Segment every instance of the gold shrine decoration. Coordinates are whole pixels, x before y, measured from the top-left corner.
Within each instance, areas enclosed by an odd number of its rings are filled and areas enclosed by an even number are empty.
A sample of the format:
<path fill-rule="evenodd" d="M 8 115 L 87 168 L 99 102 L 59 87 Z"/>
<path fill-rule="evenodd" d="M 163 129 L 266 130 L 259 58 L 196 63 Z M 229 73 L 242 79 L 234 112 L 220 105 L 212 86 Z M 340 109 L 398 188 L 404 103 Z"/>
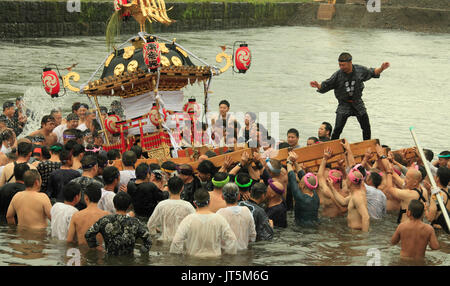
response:
<path fill-rule="evenodd" d="M 78 88 L 74 87 L 70 84 L 70 80 L 72 77 L 74 81 L 77 82 L 79 81 L 80 77 L 80 76 L 78 73 L 74 72 L 69 72 L 67 75 L 63 76 L 63 83 L 64 87 L 69 89 L 70 90 L 75 92 L 79 92 L 81 90 Z"/>
<path fill-rule="evenodd" d="M 227 54 L 224 51 L 216 55 L 216 62 L 221 63 L 223 60 L 224 58 L 226 61 L 226 65 L 220 69 L 220 73 L 222 73 L 229 69 L 232 65 L 233 66 L 232 58 L 231 56 Z"/>

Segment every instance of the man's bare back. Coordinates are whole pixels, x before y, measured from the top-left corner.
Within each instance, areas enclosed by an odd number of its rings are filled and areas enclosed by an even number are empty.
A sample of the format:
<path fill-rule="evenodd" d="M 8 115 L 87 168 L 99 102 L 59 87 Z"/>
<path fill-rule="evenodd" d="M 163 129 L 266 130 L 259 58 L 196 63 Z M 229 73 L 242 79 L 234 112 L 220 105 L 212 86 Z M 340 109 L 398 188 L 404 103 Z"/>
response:
<path fill-rule="evenodd" d="M 24 227 L 35 228 L 45 228 L 49 225 L 47 219 L 51 220 L 50 210 L 52 206 L 50 200 L 46 194 L 30 190 L 26 190 L 18 193 L 12 199 L 7 212 L 7 216 L 8 222 L 12 223 L 15 220 L 13 215 L 17 214 L 18 226 Z"/>
<path fill-rule="evenodd" d="M 434 230 L 432 226 L 424 223 L 420 220 L 410 219 L 400 224 L 397 228 L 390 242 L 394 245 L 401 241 L 401 250 L 400 255 L 404 258 L 410 258 L 416 260 L 424 258 L 427 245 L 429 244 L 432 250 L 439 249 L 439 244 L 436 237 Z"/>
<path fill-rule="evenodd" d="M 336 201 L 331 193 L 327 193 L 328 190 L 322 190 L 325 188 L 319 188 L 319 190 L 318 194 L 320 199 L 321 207 L 321 216 L 325 217 L 334 218 L 332 217 L 343 216 L 347 212 L 347 208 L 339 205 Z M 344 197 L 345 197 L 342 192 L 337 191 Z"/>
<path fill-rule="evenodd" d="M 111 213 L 102 210 L 97 207 L 97 205 L 89 205 L 88 207 L 78 212 L 73 215 L 70 223 L 67 240 L 70 242 L 74 241 L 74 237 L 76 236 L 79 245 L 88 245 L 85 238 L 85 234 L 88 229 L 103 216 L 110 215 Z M 97 240 L 100 245 L 103 241 L 101 234 L 97 234 Z"/>
<path fill-rule="evenodd" d="M 348 213 L 347 220 L 348 226 L 352 229 L 368 231 L 369 223 L 369 217 L 367 207 L 367 200 L 363 192 L 361 189 L 353 191 L 348 206 Z"/>
<path fill-rule="evenodd" d="M 222 197 L 222 193 L 218 191 L 214 190 L 215 191 L 210 192 L 210 202 L 209 207 L 210 211 L 214 212 L 214 213 L 221 208 L 225 208 L 226 207 L 226 203 L 224 199 Z"/>

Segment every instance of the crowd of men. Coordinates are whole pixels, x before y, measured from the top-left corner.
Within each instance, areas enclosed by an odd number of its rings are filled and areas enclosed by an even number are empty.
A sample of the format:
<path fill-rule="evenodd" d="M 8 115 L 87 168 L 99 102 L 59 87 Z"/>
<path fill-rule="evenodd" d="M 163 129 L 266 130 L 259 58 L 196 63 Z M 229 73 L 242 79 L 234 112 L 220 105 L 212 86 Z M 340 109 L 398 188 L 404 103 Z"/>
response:
<path fill-rule="evenodd" d="M 0 219 L 3 223 L 14 224 L 26 228 L 50 228 L 53 238 L 106 251 L 107 255 L 132 255 L 137 238 L 142 240 L 142 251 L 149 251 L 153 238 L 170 244 L 170 252 L 204 257 L 220 255 L 224 253 L 235 254 L 248 248 L 250 242 L 273 239 L 274 229 L 289 227 L 287 212 L 294 212 L 296 226 L 308 228 L 317 227 L 323 217 L 332 218 L 346 216 L 348 228 L 368 232 L 372 221 L 386 218 L 387 212 L 399 212 L 398 228 L 393 231 L 392 244 L 402 243 L 401 257 L 419 259 L 424 257 L 427 244 L 433 249 L 440 248 L 434 230 L 450 232 L 436 196 L 442 196 L 446 209 L 450 209 L 448 190 L 450 179 L 450 151 L 442 151 L 435 162 L 432 150 L 425 150 L 427 161 L 407 161 L 404 156 L 385 151 L 381 146 L 368 151 L 362 162 L 356 165 L 348 142 L 344 140 L 345 160 L 339 161 L 339 167 L 332 169 L 328 161 L 334 156 L 330 149 L 325 149 L 318 172 L 310 172 L 300 164 L 296 153 L 291 150 L 285 163 L 273 158 L 278 149 L 290 147 L 294 149 L 300 147 L 300 133 L 294 128 L 288 129 L 285 142 L 275 142 L 263 125 L 258 123 L 254 113 L 248 111 L 244 126 L 240 128 L 229 114 L 230 104 L 224 100 L 219 103 L 219 116 L 211 122 L 215 140 L 228 140 L 232 143 L 243 142 L 258 147 L 259 151 L 252 154 L 244 152 L 239 161 L 233 162 L 229 156 L 220 167 L 208 160 L 216 154 L 211 152 L 201 156 L 196 170 L 189 164 L 178 165 L 169 160 L 159 164 L 136 163 L 146 155 L 138 144 L 122 154 L 117 150 L 104 151 L 94 118 L 87 105 L 77 102 L 63 122 L 61 112 L 56 110 L 42 118 L 40 129 L 18 140 L 27 120 L 26 110 L 12 110 L 9 102 L 4 103 L 1 130 Z M 331 124 L 324 122 L 319 125 L 317 136 L 307 138 L 305 145 L 328 141 L 332 132 Z M 423 164 L 428 164 L 439 188 L 432 188 Z M 123 170 L 114 167 L 114 160 L 122 160 Z M 371 160 L 374 151 L 377 160 Z"/>

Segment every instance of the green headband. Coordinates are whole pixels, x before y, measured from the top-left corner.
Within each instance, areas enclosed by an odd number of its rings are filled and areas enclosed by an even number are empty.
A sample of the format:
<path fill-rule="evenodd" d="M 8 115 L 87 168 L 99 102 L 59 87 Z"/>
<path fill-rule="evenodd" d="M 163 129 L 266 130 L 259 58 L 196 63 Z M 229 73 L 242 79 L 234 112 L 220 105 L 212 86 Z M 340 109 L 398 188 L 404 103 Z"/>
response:
<path fill-rule="evenodd" d="M 438 155 L 438 158 L 450 158 L 450 154 L 446 155 Z"/>
<path fill-rule="evenodd" d="M 222 188 L 223 186 L 229 182 L 230 178 L 228 175 L 227 178 L 222 181 L 215 181 L 213 177 L 212 181 L 213 185 L 218 188 Z"/>
<path fill-rule="evenodd" d="M 50 147 L 50 150 L 57 151 L 61 151 L 62 149 L 62 147 L 57 145 L 54 145 Z"/>
<path fill-rule="evenodd" d="M 251 178 L 250 181 L 246 184 L 240 184 L 237 180 L 237 176 L 235 176 L 235 181 L 236 185 L 240 187 L 241 188 L 245 188 L 250 187 L 253 181 Z"/>

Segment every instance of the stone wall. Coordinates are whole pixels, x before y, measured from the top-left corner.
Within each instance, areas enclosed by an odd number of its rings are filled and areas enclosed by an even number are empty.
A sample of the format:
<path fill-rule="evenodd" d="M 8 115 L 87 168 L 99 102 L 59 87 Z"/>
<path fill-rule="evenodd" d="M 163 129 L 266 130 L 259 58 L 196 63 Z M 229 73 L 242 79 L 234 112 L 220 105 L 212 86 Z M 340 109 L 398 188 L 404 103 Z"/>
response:
<path fill-rule="evenodd" d="M 406 8 L 396 5 L 396 0 L 389 0 L 389 5 L 385 5 L 384 0 L 381 13 L 369 13 L 364 5 L 352 4 L 336 4 L 336 16 L 330 21 L 320 21 L 316 19 L 319 3 L 210 3 L 206 2 L 196 3 L 167 3 L 168 7 L 174 6 L 168 13 L 171 18 L 177 21 L 168 27 L 155 22 L 152 27 L 154 33 L 220 29 L 229 29 L 259 27 L 278 25 L 357 27 L 399 29 L 418 31 L 450 32 L 450 10 L 444 5 L 439 4 L 431 9 L 415 6 L 418 8 Z M 107 21 L 113 12 L 113 1 L 97 2 L 81 1 L 81 12 L 68 12 L 66 1 L 22 1 L 0 0 L 0 38 L 35 37 L 94 36 L 104 35 Z M 134 33 L 140 30 L 133 18 L 122 24 L 121 34 Z M 438 0 L 413 0 L 419 3 Z"/>

